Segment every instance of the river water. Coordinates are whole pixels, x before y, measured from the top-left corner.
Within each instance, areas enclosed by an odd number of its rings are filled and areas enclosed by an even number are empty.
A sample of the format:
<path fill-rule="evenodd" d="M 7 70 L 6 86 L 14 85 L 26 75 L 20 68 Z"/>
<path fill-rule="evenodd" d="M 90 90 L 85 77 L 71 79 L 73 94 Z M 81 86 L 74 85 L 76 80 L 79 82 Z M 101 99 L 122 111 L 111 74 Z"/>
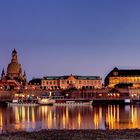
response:
<path fill-rule="evenodd" d="M 27 107 L 22 106 L 10 107 L 0 107 L 0 133 L 12 132 L 21 131 L 37 131 L 43 129 L 117 129 L 136 128 L 140 128 L 140 106 L 136 105 L 127 105 L 123 106 L 117 105 L 107 105 L 105 106 L 49 106 Z"/>

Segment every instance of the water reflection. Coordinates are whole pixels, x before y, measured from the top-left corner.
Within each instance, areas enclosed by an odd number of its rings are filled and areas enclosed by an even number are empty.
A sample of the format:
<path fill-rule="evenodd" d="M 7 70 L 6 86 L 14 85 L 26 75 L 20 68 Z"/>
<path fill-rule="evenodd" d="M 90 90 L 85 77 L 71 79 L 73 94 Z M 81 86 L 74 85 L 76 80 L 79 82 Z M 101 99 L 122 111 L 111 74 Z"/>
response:
<path fill-rule="evenodd" d="M 140 125 L 140 106 L 129 106 L 109 105 L 107 106 L 49 106 L 29 107 L 25 107 L 21 106 L 17 107 L 9 107 L 5 108 L 1 107 L 0 110 L 0 129 L 1 133 L 4 132 L 19 131 L 26 130 L 24 131 L 29 131 L 45 129 L 115 129 L 136 128 L 140 128 L 139 123 Z"/>

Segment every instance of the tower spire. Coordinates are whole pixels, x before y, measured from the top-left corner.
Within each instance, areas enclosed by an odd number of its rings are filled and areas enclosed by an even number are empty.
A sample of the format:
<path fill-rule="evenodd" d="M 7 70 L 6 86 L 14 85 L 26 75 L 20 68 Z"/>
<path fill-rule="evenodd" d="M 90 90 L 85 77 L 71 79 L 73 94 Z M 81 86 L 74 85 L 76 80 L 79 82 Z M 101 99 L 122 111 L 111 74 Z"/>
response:
<path fill-rule="evenodd" d="M 11 62 L 16 63 L 18 63 L 17 56 L 17 52 L 15 48 L 12 52 L 12 57 Z"/>
<path fill-rule="evenodd" d="M 1 74 L 1 80 L 4 80 L 5 78 L 5 74 L 4 67 Z"/>

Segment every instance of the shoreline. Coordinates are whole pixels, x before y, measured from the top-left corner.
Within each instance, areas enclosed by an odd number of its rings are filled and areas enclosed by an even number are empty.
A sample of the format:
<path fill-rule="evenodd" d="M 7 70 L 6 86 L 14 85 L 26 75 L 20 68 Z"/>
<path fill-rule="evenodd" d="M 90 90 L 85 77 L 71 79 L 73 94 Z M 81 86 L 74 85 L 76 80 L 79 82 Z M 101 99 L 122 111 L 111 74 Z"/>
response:
<path fill-rule="evenodd" d="M 39 140 L 93 140 L 91 139 L 96 140 L 140 140 L 140 129 L 121 129 L 103 130 L 89 129 L 85 129 L 77 130 L 79 129 L 70 130 L 66 129 L 58 130 L 54 129 L 54 130 L 49 129 L 47 130 L 43 130 L 31 132 L 24 132 L 26 131 L 19 132 L 15 132 L 3 134 L 0 134 L 0 139 L 3 140 Z"/>

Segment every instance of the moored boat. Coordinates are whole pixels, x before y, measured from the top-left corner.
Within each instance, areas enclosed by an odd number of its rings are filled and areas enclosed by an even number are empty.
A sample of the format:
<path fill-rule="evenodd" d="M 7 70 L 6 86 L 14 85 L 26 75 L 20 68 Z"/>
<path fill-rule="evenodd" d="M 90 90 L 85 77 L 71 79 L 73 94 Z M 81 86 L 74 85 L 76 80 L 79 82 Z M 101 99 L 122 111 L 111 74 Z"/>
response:
<path fill-rule="evenodd" d="M 54 105 L 58 105 L 59 107 L 59 105 L 64 106 L 62 105 L 66 106 L 64 105 L 78 106 L 91 105 L 92 105 L 92 101 L 83 101 L 73 100 L 67 101 L 69 100 L 63 100 L 59 101 L 61 100 L 56 100 L 56 103 L 55 101 Z"/>
<path fill-rule="evenodd" d="M 21 101 L 17 99 L 15 99 L 11 102 L 7 102 L 7 105 L 10 106 L 37 106 L 40 105 L 36 102 L 29 102 Z"/>
<path fill-rule="evenodd" d="M 55 100 L 51 98 L 38 98 L 38 104 L 43 105 L 53 105 L 55 102 Z"/>
<path fill-rule="evenodd" d="M 40 104 L 34 103 L 17 103 L 7 102 L 8 106 L 38 106 Z"/>

